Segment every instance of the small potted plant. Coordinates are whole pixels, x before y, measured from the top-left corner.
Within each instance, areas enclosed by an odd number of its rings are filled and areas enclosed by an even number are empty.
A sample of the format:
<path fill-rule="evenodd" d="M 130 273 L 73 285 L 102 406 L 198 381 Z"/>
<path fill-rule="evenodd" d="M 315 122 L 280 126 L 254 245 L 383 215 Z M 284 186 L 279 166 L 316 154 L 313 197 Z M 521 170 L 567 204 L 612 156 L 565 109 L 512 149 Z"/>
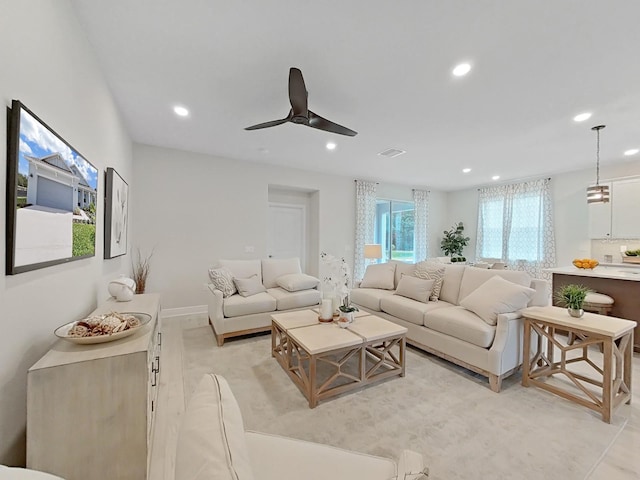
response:
<path fill-rule="evenodd" d="M 572 284 L 568 284 L 561 287 L 556 291 L 555 296 L 558 303 L 563 306 L 566 306 L 570 315 L 577 318 L 581 317 L 584 313 L 583 306 L 585 301 L 586 295 L 592 291 L 587 286 Z"/>
<path fill-rule="evenodd" d="M 469 237 L 465 237 L 463 233 L 464 229 L 463 223 L 461 222 L 455 225 L 448 231 L 443 232 L 444 236 L 441 242 L 441 248 L 446 255 L 451 257 L 451 262 L 465 262 L 466 258 L 462 256 L 463 247 L 467 246 L 470 239 Z"/>
<path fill-rule="evenodd" d="M 347 294 L 343 299 L 343 304 L 339 306 L 340 316 L 339 314 L 338 322 L 339 326 L 343 327 L 343 328 L 353 322 L 354 316 L 354 312 L 359 311 L 357 307 L 350 304 L 350 298 Z"/>

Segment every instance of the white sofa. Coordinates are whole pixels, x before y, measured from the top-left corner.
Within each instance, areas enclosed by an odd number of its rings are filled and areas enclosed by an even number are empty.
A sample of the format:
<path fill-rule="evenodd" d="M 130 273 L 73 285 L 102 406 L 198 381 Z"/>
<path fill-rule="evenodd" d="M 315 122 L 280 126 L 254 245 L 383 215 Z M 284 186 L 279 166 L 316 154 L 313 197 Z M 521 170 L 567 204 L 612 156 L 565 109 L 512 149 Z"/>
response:
<path fill-rule="evenodd" d="M 510 283 L 503 288 L 505 295 L 514 283 L 525 288 L 513 287 L 527 292 L 526 306 L 546 306 L 549 302 L 549 288 L 547 280 L 533 279 L 524 271 L 486 269 L 454 264 L 442 265 L 444 272 L 439 301 L 420 301 L 394 294 L 403 275 L 415 277 L 416 265 L 393 261 L 386 265 L 390 267 L 396 264 L 393 276 L 386 288 L 354 288 L 351 292 L 351 301 L 362 309 L 408 328 L 407 342 L 419 348 L 488 377 L 491 390 L 500 392 L 502 380 L 517 370 L 522 363 L 523 324 L 519 310 L 510 310 L 508 301 L 496 300 L 496 305 L 483 305 L 502 313 L 495 314 L 495 326 L 488 323 L 475 313 L 460 305 L 473 298 L 485 303 L 502 294 L 499 286 L 491 290 L 488 283 L 472 297 L 469 296 L 493 277 L 498 276 Z M 491 281 L 491 286 L 502 281 L 497 279 Z"/>
<path fill-rule="evenodd" d="M 243 296 L 238 293 L 225 297 L 222 289 L 212 283 L 208 284 L 209 294 L 207 296 L 209 321 L 213 329 L 218 345 L 222 346 L 227 338 L 270 330 L 271 322 L 270 317 L 272 313 L 305 309 L 320 304 L 322 295 L 318 288 L 320 282 L 316 278 L 302 274 L 298 257 L 288 259 L 219 260 L 217 267 L 209 270 L 225 269 L 233 275 L 234 280 L 251 278 L 255 275 L 259 279 L 264 291 L 247 296 Z"/>
<path fill-rule="evenodd" d="M 202 379 L 183 416 L 178 437 L 175 470 L 175 478 L 181 480 L 251 480 L 255 478 L 263 480 L 328 480 L 352 480 L 357 479 L 378 480 L 415 480 L 426 479 L 422 456 L 414 452 L 404 451 L 397 464 L 389 459 L 362 454 L 324 445 L 257 432 L 245 431 L 240 409 L 228 384 L 223 377 L 208 373 Z"/>

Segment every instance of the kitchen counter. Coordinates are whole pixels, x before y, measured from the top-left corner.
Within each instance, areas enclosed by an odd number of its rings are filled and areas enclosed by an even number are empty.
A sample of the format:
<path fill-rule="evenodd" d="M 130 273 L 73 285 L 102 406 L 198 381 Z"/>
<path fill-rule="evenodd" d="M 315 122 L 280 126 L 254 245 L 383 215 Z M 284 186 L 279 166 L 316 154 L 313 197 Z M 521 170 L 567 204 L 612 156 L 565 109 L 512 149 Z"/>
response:
<path fill-rule="evenodd" d="M 623 280 L 640 281 L 640 265 L 631 266 L 630 264 L 601 264 L 593 269 L 581 269 L 574 266 L 558 267 L 544 270 L 553 274 L 562 274 L 586 277 L 605 278 Z"/>

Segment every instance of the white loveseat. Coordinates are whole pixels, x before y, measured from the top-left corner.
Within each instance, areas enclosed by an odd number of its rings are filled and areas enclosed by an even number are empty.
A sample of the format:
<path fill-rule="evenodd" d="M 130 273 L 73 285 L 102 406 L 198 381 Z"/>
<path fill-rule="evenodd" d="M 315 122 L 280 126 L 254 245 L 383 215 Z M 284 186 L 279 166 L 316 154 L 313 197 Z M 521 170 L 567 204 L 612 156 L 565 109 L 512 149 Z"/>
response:
<path fill-rule="evenodd" d="M 523 325 L 519 310 L 526 306 L 546 306 L 549 302 L 549 287 L 547 280 L 533 279 L 524 271 L 484 269 L 454 264 L 442 265 L 444 273 L 438 301 L 420 301 L 397 294 L 397 289 L 403 275 L 415 277 L 416 265 L 393 261 L 383 265 L 393 270 L 393 276 L 380 288 L 354 288 L 351 292 L 351 301 L 363 309 L 408 328 L 407 342 L 419 348 L 488 377 L 491 390 L 500 392 L 502 380 L 517 370 L 522 363 Z M 468 307 L 472 299 L 480 305 L 474 310 L 483 314 L 489 309 L 493 315 L 493 322 L 486 321 L 473 311 L 461 306 L 461 302 Z M 510 307 L 514 302 L 500 297 L 513 289 L 520 295 L 520 309 Z M 495 276 L 502 277 L 486 283 Z"/>
<path fill-rule="evenodd" d="M 208 284 L 209 294 L 207 296 L 209 321 L 213 329 L 218 345 L 222 346 L 227 338 L 270 330 L 271 322 L 270 317 L 275 311 L 282 312 L 308 308 L 320 304 L 322 295 L 318 288 L 320 281 L 316 278 L 301 273 L 299 258 L 288 259 L 219 260 L 216 267 L 210 269 L 210 277 L 213 278 L 212 271 L 225 269 L 239 286 L 250 279 L 255 279 L 253 286 L 258 286 L 258 292 L 248 291 L 250 295 L 244 296 L 239 293 L 234 293 L 225 297 L 225 281 L 216 286 L 213 282 Z M 235 286 L 229 291 L 238 290 Z"/>
<path fill-rule="evenodd" d="M 397 464 L 392 460 L 349 451 L 325 445 L 245 430 L 240 409 L 228 384 L 223 377 L 208 373 L 202 379 L 183 416 L 178 438 L 175 469 L 175 478 L 181 480 L 250 480 L 254 479 L 269 480 L 352 480 L 357 479 L 378 480 L 418 480 L 428 478 L 423 471 L 423 457 L 415 452 L 404 451 Z"/>

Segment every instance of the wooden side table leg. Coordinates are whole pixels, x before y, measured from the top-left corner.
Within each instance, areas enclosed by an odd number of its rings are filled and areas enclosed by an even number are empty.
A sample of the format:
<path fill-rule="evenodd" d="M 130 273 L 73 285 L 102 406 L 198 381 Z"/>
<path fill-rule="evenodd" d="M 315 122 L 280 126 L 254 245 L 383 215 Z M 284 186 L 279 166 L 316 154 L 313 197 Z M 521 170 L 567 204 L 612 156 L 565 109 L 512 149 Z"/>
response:
<path fill-rule="evenodd" d="M 603 378 L 602 418 L 606 423 L 611 423 L 612 407 L 612 398 L 613 392 L 612 385 L 613 381 L 612 372 L 612 349 L 613 339 L 609 338 L 604 341 L 604 351 L 603 358 L 604 356 L 603 369 Z"/>
<path fill-rule="evenodd" d="M 629 334 L 629 341 L 623 355 L 624 360 L 623 365 L 624 372 L 623 377 L 624 382 L 627 386 L 629 390 L 629 397 L 626 404 L 631 404 L 632 394 L 632 371 L 633 359 L 634 337 L 634 331 L 632 330 Z"/>
<path fill-rule="evenodd" d="M 547 334 L 547 357 L 549 361 L 550 365 L 552 365 L 555 363 L 554 356 L 554 345 L 551 339 L 555 337 L 555 327 L 547 326 L 545 327 L 543 326 Z"/>
<path fill-rule="evenodd" d="M 527 318 L 524 318 L 524 327 L 523 350 L 523 362 L 522 385 L 528 388 L 529 384 L 529 378 L 531 367 L 530 345 L 531 335 L 531 320 Z"/>

